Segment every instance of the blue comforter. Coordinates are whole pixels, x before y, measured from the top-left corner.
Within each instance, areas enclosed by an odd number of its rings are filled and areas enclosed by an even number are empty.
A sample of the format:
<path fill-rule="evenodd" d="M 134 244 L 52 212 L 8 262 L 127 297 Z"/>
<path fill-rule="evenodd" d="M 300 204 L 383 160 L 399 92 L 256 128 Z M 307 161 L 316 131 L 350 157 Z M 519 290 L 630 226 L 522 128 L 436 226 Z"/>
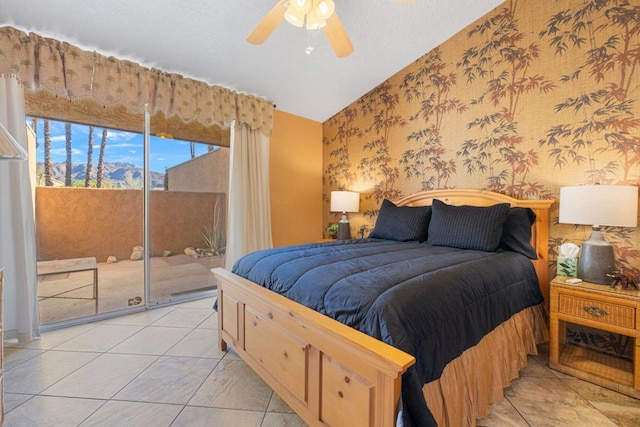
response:
<path fill-rule="evenodd" d="M 440 377 L 445 365 L 479 342 L 482 337 L 513 315 L 528 307 L 539 304 L 543 301 L 535 271 L 529 258 L 512 252 L 486 252 L 431 246 L 424 243 L 365 239 L 282 247 L 253 253 L 237 260 L 232 272 L 413 355 L 417 362 L 404 374 L 402 382 L 402 420 L 405 426 L 431 426 L 435 422 L 425 403 L 421 388 L 425 384 Z"/>

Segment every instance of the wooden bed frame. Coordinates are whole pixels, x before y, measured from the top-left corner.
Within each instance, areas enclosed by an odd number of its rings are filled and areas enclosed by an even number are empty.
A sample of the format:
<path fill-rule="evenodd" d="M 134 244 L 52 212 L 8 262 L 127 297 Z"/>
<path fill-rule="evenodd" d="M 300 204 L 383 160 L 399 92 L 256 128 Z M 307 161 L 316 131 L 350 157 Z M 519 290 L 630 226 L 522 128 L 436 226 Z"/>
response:
<path fill-rule="evenodd" d="M 225 351 L 228 345 L 282 398 L 283 398 L 308 425 L 395 426 L 401 389 L 401 376 L 415 361 L 412 356 L 304 306 L 288 299 L 221 268 L 212 270 L 218 281 L 219 347 Z M 532 243 L 538 254 L 538 260 L 533 261 L 544 297 L 548 300 L 548 237 L 550 200 L 519 200 L 488 191 L 455 189 L 423 192 L 404 198 L 396 203 L 400 206 L 428 206 L 434 198 L 453 205 L 489 206 L 498 203 L 510 203 L 512 207 L 530 207 L 538 218 L 532 228 Z"/>

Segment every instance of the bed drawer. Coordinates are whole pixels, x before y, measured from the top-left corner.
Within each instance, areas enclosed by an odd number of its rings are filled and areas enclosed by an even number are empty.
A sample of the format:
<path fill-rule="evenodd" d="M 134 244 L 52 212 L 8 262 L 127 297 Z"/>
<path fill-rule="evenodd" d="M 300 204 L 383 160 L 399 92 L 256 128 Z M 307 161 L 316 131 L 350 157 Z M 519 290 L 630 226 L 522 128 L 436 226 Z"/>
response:
<path fill-rule="evenodd" d="M 583 298 L 571 295 L 560 294 L 558 312 L 594 321 L 618 326 L 631 329 L 635 329 L 635 308 L 633 307 Z"/>

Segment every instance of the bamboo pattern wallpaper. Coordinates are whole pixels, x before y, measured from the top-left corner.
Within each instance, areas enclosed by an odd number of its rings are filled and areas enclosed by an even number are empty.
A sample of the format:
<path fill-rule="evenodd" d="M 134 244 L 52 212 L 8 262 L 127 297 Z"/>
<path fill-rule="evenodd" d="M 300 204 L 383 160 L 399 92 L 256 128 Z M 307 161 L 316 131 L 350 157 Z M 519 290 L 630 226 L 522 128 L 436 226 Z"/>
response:
<path fill-rule="evenodd" d="M 509 0 L 375 88 L 324 123 L 324 225 L 337 221 L 339 214 L 329 212 L 329 195 L 332 190 L 342 189 L 361 192 L 361 212 L 350 215 L 352 234 L 366 236 L 375 223 L 377 212 L 383 199 L 395 200 L 421 190 L 444 188 L 482 188 L 520 198 L 557 199 L 561 186 L 585 184 L 640 184 L 640 0 Z M 640 275 L 640 229 L 607 227 L 604 231 L 605 238 L 614 244 L 619 266 L 629 275 Z M 558 246 L 566 241 L 580 245 L 590 234 L 590 227 L 557 223 L 558 207 L 556 202 L 551 215 L 551 257 L 553 267 Z"/>

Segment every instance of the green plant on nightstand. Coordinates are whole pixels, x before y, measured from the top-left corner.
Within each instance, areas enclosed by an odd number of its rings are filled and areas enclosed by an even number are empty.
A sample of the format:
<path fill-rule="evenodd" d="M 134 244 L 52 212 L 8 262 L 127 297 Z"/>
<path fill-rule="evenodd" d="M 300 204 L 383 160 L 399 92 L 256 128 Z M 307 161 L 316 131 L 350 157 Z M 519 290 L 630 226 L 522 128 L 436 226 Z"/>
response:
<path fill-rule="evenodd" d="M 326 229 L 329 238 L 331 238 L 335 239 L 337 235 L 338 225 L 339 224 L 330 224 Z"/>

